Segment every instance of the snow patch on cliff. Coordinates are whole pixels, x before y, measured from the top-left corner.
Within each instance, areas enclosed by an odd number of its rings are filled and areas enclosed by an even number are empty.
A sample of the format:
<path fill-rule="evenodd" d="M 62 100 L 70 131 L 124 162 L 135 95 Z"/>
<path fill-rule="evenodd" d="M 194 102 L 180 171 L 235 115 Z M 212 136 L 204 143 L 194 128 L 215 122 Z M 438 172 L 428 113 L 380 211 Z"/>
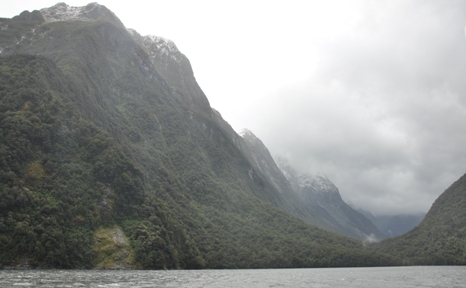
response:
<path fill-rule="evenodd" d="M 131 34 L 129 35 L 134 36 L 139 35 L 137 31 L 131 28 L 128 28 L 127 31 Z"/>
<path fill-rule="evenodd" d="M 334 192 L 339 190 L 337 188 L 325 175 L 321 174 L 312 175 L 304 174 L 298 174 L 298 185 L 302 188 L 307 188 L 307 187 L 311 188 L 315 191 L 321 192 Z"/>
<path fill-rule="evenodd" d="M 95 3 L 92 3 L 87 6 L 81 7 L 74 7 L 70 6 L 65 3 L 61 2 L 51 7 L 41 9 L 40 11 L 46 22 L 68 21 L 73 20 L 90 20 L 84 12 L 88 6 L 93 10 L 99 4 Z"/>
<path fill-rule="evenodd" d="M 155 57 L 163 55 L 163 56 L 167 56 L 179 63 L 182 59 L 182 55 L 173 41 L 159 36 L 148 35 L 143 37 L 143 42 L 146 49 L 151 57 Z"/>
<path fill-rule="evenodd" d="M 243 138 L 247 136 L 252 136 L 250 135 L 254 136 L 254 134 L 249 130 L 245 128 L 241 130 L 238 132 L 239 133 L 237 134 Z"/>
<path fill-rule="evenodd" d="M 67 5 L 66 3 L 61 2 L 51 7 L 41 9 L 40 11 L 46 22 L 71 21 L 83 21 L 106 20 L 110 20 L 115 23 L 121 23 L 114 13 L 109 10 L 104 6 L 94 2 L 81 7 L 76 7 Z"/>

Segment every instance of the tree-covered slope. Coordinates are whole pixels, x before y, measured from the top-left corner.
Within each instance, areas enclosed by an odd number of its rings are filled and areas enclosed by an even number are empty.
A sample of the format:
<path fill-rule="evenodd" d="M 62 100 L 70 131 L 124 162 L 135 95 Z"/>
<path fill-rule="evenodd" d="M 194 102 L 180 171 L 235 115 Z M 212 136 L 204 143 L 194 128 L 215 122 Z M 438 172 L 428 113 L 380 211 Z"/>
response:
<path fill-rule="evenodd" d="M 405 264 L 414 265 L 466 265 L 466 173 L 438 197 L 427 214 L 422 222 L 415 228 L 409 232 L 401 236 L 381 242 L 378 248 L 382 251 L 391 252 L 404 260 Z"/>
<path fill-rule="evenodd" d="M 12 19 L 0 19 L 3 29 L 0 33 L 0 216 L 0 266 L 24 265 L 67 268 L 104 266 L 110 268 L 119 266 L 149 268 L 237 268 L 390 265 L 398 263 L 391 256 L 365 249 L 361 242 L 321 230 L 277 208 L 274 202 L 276 191 L 265 182 L 216 121 L 206 97 L 196 83 L 188 60 L 180 53 L 174 58 L 164 52 L 165 46 L 141 45 L 105 7 L 94 3 L 82 8 L 87 18 L 50 22 L 37 11 L 26 12 Z M 167 59 L 150 59 L 151 48 Z"/>
<path fill-rule="evenodd" d="M 106 220 L 125 215 L 133 215 L 135 206 L 142 204 L 144 196 L 142 175 L 117 147 L 115 142 L 104 132 L 90 122 L 84 119 L 70 98 L 74 88 L 53 62 L 42 57 L 23 55 L 16 55 L 8 57 L 0 57 L 1 92 L 0 119 L 1 202 L 1 228 L 2 262 L 20 257 L 32 258 L 32 264 L 39 265 L 43 263 L 61 267 L 85 265 L 90 260 L 89 249 L 92 238 L 92 229 Z M 108 195 L 102 194 L 108 184 L 113 186 Z M 127 177 L 121 177 L 120 172 L 125 172 Z M 108 197 L 108 201 L 104 205 L 104 197 Z M 109 165 L 113 161 L 117 165 Z"/>

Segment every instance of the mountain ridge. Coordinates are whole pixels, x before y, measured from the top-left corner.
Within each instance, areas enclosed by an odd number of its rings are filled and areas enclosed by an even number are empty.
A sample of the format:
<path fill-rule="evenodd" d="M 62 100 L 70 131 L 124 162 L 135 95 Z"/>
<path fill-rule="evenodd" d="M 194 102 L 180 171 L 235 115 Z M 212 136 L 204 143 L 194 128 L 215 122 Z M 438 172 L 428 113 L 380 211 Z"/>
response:
<path fill-rule="evenodd" d="M 101 5 L 96 2 L 89 3 L 88 5 L 80 7 L 76 7 L 70 6 L 63 2 L 60 2 L 48 8 L 44 8 L 39 10 L 43 17 L 46 22 L 52 22 L 75 21 L 92 21 L 97 20 L 108 21 L 121 27 L 125 27 L 122 23 L 114 13 L 108 9 L 103 5 Z"/>

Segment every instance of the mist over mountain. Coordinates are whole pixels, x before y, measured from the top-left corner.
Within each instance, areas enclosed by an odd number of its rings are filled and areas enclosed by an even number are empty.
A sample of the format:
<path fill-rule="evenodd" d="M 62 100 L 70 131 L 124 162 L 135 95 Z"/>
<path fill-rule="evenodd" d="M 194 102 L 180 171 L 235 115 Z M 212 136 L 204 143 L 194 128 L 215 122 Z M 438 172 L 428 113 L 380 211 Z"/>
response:
<path fill-rule="evenodd" d="M 260 140 L 247 133 L 240 137 L 212 107 L 196 80 L 189 60 L 169 39 L 153 36 L 144 36 L 124 26 L 115 14 L 104 6 L 94 3 L 81 7 L 73 7 L 60 3 L 54 6 L 30 12 L 26 11 L 11 19 L 0 19 L 0 267 L 144 269 L 189 269 L 327 267 L 401 265 L 407 256 L 379 246 L 368 247 L 360 238 L 371 235 L 370 221 L 342 202 L 338 190 L 328 179 L 297 174 L 288 179 L 277 166 Z M 454 202 L 439 200 L 435 210 L 444 215 L 449 208 L 460 203 L 462 193 Z M 425 219 L 432 229 L 443 229 L 444 224 L 428 214 Z M 443 220 L 460 219 L 454 228 L 464 228 L 460 209 Z M 439 241 L 447 241 L 443 233 L 438 233 Z M 448 249 L 462 242 L 454 240 Z M 355 233 L 352 238 L 341 235 Z"/>
<path fill-rule="evenodd" d="M 276 206 L 283 210 L 321 228 L 359 239 L 375 241 L 386 237 L 367 218 L 350 207 L 342 200 L 338 190 L 333 183 L 324 176 L 315 176 L 300 174 L 288 165 L 285 158 L 274 160 L 269 151 L 262 141 L 249 130 L 244 128 L 238 135 L 222 117 L 219 112 L 213 111 L 220 125 L 232 139 L 235 144 L 244 154 L 269 185 L 277 190 L 274 197 Z"/>
<path fill-rule="evenodd" d="M 393 215 L 373 216 L 370 212 L 359 210 L 357 211 L 366 216 L 369 219 L 376 225 L 378 229 L 388 237 L 393 237 L 401 235 L 409 231 L 417 226 L 424 218 L 426 214 L 412 215 Z"/>
<path fill-rule="evenodd" d="M 371 221 L 362 214 L 356 211 L 343 201 L 337 187 L 324 175 L 316 174 L 317 175 L 302 174 L 293 169 L 284 158 L 277 158 L 277 162 L 278 166 L 291 184 L 301 203 L 318 216 L 319 221 L 334 230 L 349 236 L 371 241 L 381 240 L 385 237 Z"/>

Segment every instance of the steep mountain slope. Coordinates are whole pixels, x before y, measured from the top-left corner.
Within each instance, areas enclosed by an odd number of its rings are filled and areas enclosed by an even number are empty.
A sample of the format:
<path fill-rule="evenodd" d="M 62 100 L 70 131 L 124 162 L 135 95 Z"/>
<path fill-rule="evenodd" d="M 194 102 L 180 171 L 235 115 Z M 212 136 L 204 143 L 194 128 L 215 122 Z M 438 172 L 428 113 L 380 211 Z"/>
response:
<path fill-rule="evenodd" d="M 125 28 L 114 14 L 105 7 L 95 3 L 82 7 L 70 7 L 62 3 L 40 11 L 26 12 L 12 19 L 0 19 L 0 155 L 0 266 L 23 265 L 46 267 L 93 267 L 190 268 L 240 268 L 387 265 L 398 264 L 395 258 L 364 248 L 361 242 L 321 230 L 277 208 L 277 189 L 269 184 L 219 125 L 205 96 L 196 82 L 188 59 L 169 41 L 153 37 L 143 37 Z"/>
<path fill-rule="evenodd" d="M 466 265 L 466 174 L 465 174 L 440 195 L 434 203 L 422 222 L 416 228 L 401 236 L 383 241 L 376 247 L 383 251 L 390 251 L 398 254 L 400 258 L 405 259 L 405 263 L 411 265 L 427 264 L 436 265 Z"/>
<path fill-rule="evenodd" d="M 275 188 L 278 193 L 273 193 L 275 202 L 278 207 L 308 222 L 328 230 L 352 237 L 367 240 L 379 240 L 385 237 L 370 220 L 347 205 L 342 199 L 335 185 L 324 177 L 297 174 L 283 159 L 275 161 L 265 145 L 250 131 L 246 129 L 237 134 L 218 112 L 214 111 L 219 124 L 243 153 L 268 184 Z"/>
<path fill-rule="evenodd" d="M 309 212 L 302 208 L 296 197 L 290 184 L 278 168 L 268 150 L 262 142 L 257 137 L 253 136 L 248 141 L 242 136 L 236 133 L 230 125 L 224 120 L 219 112 L 213 109 L 214 116 L 218 124 L 233 142 L 238 149 L 243 153 L 257 172 L 264 180 L 264 184 L 273 196 L 273 202 L 277 207 L 294 215 L 299 215 L 300 218 L 309 220 L 316 219 Z"/>
<path fill-rule="evenodd" d="M 354 237 L 370 241 L 374 241 L 384 239 L 385 237 L 370 220 L 360 213 L 356 211 L 343 201 L 338 189 L 328 178 L 323 175 L 317 175 L 301 174 L 288 165 L 285 159 L 277 159 L 277 164 L 296 192 L 302 204 L 312 211 L 316 211 L 315 214 L 320 222 L 331 228 L 335 231 Z"/>

